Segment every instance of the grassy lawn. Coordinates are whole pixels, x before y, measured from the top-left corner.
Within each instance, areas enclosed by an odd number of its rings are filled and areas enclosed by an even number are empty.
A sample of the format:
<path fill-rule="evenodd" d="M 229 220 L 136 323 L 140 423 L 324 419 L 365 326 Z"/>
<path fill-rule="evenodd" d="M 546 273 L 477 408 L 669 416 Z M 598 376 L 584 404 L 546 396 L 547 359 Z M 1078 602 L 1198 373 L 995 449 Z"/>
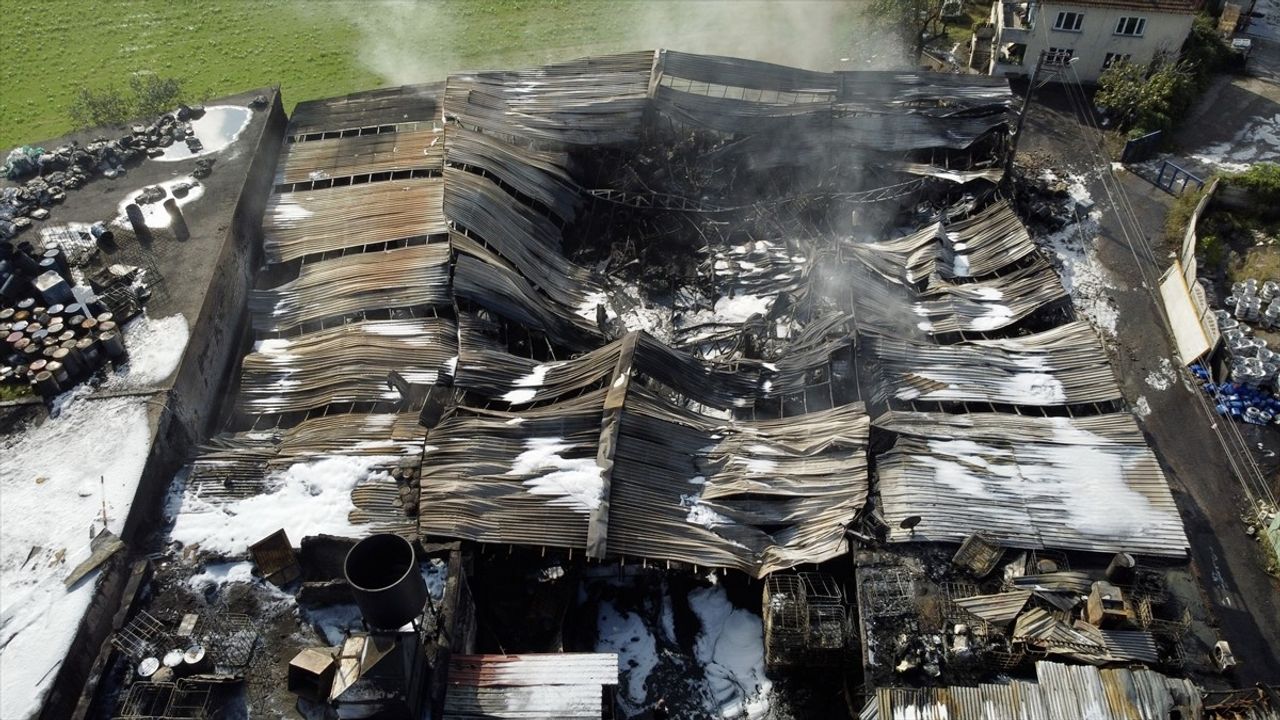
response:
<path fill-rule="evenodd" d="M 523 66 L 584 55 L 659 47 L 737 55 L 818 68 L 870 66 L 887 55 L 859 25 L 860 0 L 790 0 L 768 4 L 751 0 L 448 0 L 426 3 L 341 0 L 0 0 L 0 13 L 8 28 L 0 74 L 0 148 L 52 138 L 74 129 L 66 110 L 78 88 L 126 87 L 129 73 L 147 70 L 183 81 L 187 99 L 197 101 L 279 83 L 288 109 L 300 101 L 388 85 L 442 79 L 448 72 Z"/>

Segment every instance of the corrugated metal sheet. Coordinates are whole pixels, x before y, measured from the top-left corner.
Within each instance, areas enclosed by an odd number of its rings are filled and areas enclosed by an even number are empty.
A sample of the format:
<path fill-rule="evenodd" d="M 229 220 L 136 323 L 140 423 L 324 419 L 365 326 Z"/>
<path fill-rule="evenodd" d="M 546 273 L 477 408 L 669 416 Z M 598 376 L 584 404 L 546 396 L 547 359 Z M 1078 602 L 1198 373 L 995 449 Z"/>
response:
<path fill-rule="evenodd" d="M 507 718 L 532 719 L 579 718 L 597 720 L 602 716 L 603 686 L 617 685 L 618 679 L 618 655 L 610 653 L 565 653 L 561 654 L 481 655 L 455 655 L 450 658 L 448 684 L 443 713 L 444 720 L 470 720 Z"/>
<path fill-rule="evenodd" d="M 387 385 L 387 373 L 392 370 L 400 372 L 409 382 L 429 385 L 435 382 L 440 372 L 457 353 L 456 325 L 450 320 L 424 318 L 418 319 L 364 321 L 283 339 L 261 341 L 242 361 L 241 409 L 251 414 L 272 414 L 312 410 L 336 403 L 393 403 L 399 399 L 398 393 Z"/>
<path fill-rule="evenodd" d="M 268 261 L 275 263 L 288 262 L 313 254 L 337 251 L 422 236 L 444 234 L 447 230 L 443 209 L 444 184 L 440 178 L 423 178 L 373 183 L 275 195 L 268 201 L 263 223 L 263 248 Z"/>
<path fill-rule="evenodd" d="M 1046 661 L 1036 662 L 1037 682 L 1015 681 L 1005 685 L 985 684 L 977 687 L 909 688 L 877 688 L 875 696 L 868 704 L 874 711 L 863 710 L 862 717 L 890 720 L 1173 720 L 1199 720 L 1204 716 L 1198 688 L 1189 680 L 1170 678 L 1150 670 L 1121 668 L 1100 670 L 1091 666 L 1072 666 Z"/>
<path fill-rule="evenodd" d="M 952 345 L 939 345 L 889 337 L 870 336 L 866 344 L 874 356 L 877 385 L 876 399 L 900 403 L 916 401 L 993 403 L 1032 406 L 1070 405 L 1116 401 L 1123 397 L 1097 332 L 1086 322 L 1078 321 L 1035 334 L 1002 340 L 978 340 Z"/>
<path fill-rule="evenodd" d="M 952 599 L 955 604 L 968 612 L 992 623 L 999 625 L 1013 621 L 1031 596 L 1031 591 L 1027 590 Z"/>
<path fill-rule="evenodd" d="M 381 310 L 452 306 L 452 295 L 449 290 L 450 247 L 443 242 L 364 253 L 304 264 L 296 278 L 274 288 L 251 290 L 248 303 L 254 329 L 260 332 L 283 332 L 293 330 L 308 323 Z"/>
<path fill-rule="evenodd" d="M 531 491 L 550 470 L 580 463 L 582 472 L 593 468 L 603 435 L 604 399 L 614 387 L 626 387 L 609 476 L 607 549 L 616 554 L 734 568 L 756 575 L 806 562 L 819 562 L 848 551 L 844 531 L 866 499 L 866 442 L 870 424 L 860 403 L 778 420 L 730 421 L 699 415 L 670 400 L 671 394 L 697 399 L 713 407 L 749 407 L 760 390 L 759 375 L 732 372 L 672 350 L 640 334 L 636 341 L 629 383 L 619 385 L 612 372 L 626 339 L 571 360 L 535 365 L 496 353 L 465 354 L 459 361 L 457 384 L 519 409 L 518 415 L 465 407 L 433 429 L 424 467 L 419 517 L 423 532 L 488 542 L 583 548 L 594 497 L 569 498 L 565 493 Z M 549 444 L 557 447 L 552 465 L 533 468 L 519 459 Z"/>
<path fill-rule="evenodd" d="M 277 170 L 276 184 L 302 183 L 378 173 L 417 170 L 429 170 L 439 172 L 442 168 L 444 151 L 443 132 L 433 129 L 431 122 L 398 124 L 394 132 L 350 136 L 287 144 Z"/>
<path fill-rule="evenodd" d="M 1166 479 L 1131 414 L 1114 414 L 1084 418 L 1044 418 L 995 413 L 952 414 L 894 412 L 877 419 L 876 425 L 901 433 L 894 447 L 877 458 L 879 491 L 891 541 L 962 541 L 973 532 L 986 532 L 1005 546 L 1028 548 L 1044 547 L 1107 552 L 1129 551 L 1142 554 L 1184 556 L 1188 542 Z M 913 515 L 922 519 L 912 530 L 899 529 L 899 522 Z"/>
<path fill-rule="evenodd" d="M 443 82 L 376 89 L 344 96 L 300 102 L 292 111 L 287 132 L 289 136 L 303 136 L 314 133 L 326 133 L 336 137 L 344 131 L 414 121 L 428 121 L 440 115 L 440 102 L 444 89 Z"/>

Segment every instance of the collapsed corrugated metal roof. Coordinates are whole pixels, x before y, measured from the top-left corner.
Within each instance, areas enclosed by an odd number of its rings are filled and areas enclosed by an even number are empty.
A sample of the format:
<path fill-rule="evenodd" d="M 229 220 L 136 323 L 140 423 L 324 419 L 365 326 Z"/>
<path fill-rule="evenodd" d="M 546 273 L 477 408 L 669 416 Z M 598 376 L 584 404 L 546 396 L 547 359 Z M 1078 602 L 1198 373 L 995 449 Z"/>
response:
<path fill-rule="evenodd" d="M 457 385 L 515 406 L 548 403 L 509 414 L 464 407 L 431 432 L 425 457 L 419 519 L 423 533 L 498 543 L 520 543 L 586 549 L 605 546 L 610 553 L 734 568 L 757 575 L 804 562 L 818 562 L 847 551 L 844 531 L 866 499 L 866 442 L 869 422 L 860 404 L 778 421 L 724 421 L 691 412 L 663 396 L 674 391 L 718 408 L 746 405 L 759 386 L 743 376 L 712 368 L 635 333 L 602 349 L 574 360 L 531 365 L 512 362 L 504 377 L 494 356 L 462 356 L 457 367 Z M 619 413 L 615 430 L 603 421 L 611 409 Z M 592 524 L 605 526 L 588 542 Z"/>
<path fill-rule="evenodd" d="M 340 318 L 361 313 L 417 308 L 434 308 L 452 305 L 452 296 L 449 291 L 450 249 L 444 242 L 395 248 L 380 252 L 370 252 L 303 264 L 296 278 L 270 289 L 251 291 L 248 303 L 254 329 L 259 332 L 285 332 L 330 318 Z"/>
<path fill-rule="evenodd" d="M 462 404 L 431 431 L 422 482 L 421 532 L 494 542 L 540 544 L 736 568 L 756 574 L 845 552 L 844 530 L 865 502 L 868 424 L 860 399 L 961 401 L 1064 406 L 1117 400 L 1118 390 L 1090 332 L 1078 323 L 1015 338 L 1066 296 L 1008 204 L 970 195 L 899 240 L 864 242 L 840 235 L 828 217 L 939 185 L 999 177 L 990 162 L 948 161 L 954 148 L 998 148 L 1011 96 L 1007 83 L 992 78 L 908 73 L 818 73 L 749 61 L 660 51 L 591 58 L 528 70 L 453 76 L 442 84 L 301 105 L 263 227 L 271 281 L 252 295 L 253 324 L 263 341 L 245 360 L 240 408 L 260 426 L 299 424 L 269 448 L 243 438 L 236 444 L 252 464 L 294 455 L 289 446 L 358 451 L 307 414 L 387 412 L 403 399 L 385 383 L 392 369 L 412 383 L 452 382 Z M 953 419 L 923 422 L 973 439 L 977 460 L 933 447 L 936 438 L 918 428 L 882 459 L 885 517 L 925 514 L 916 539 L 958 540 L 979 528 L 1010 545 L 1169 552 L 1185 540 L 1170 522 L 1167 486 L 1144 445 L 1110 421 L 1056 421 L 1010 415 L 960 428 Z M 1123 532 L 1068 498 L 1080 489 L 1136 493 L 1152 504 L 1153 522 Z M 645 272 L 634 246 L 649 244 L 694 257 L 691 277 L 671 277 L 665 296 L 626 278 Z M 1080 445 L 1099 459 L 1100 478 L 1068 479 L 1058 457 L 1064 444 Z M 599 231 L 651 216 L 670 221 L 653 237 L 619 239 Z M 366 488 L 357 506 L 365 519 L 389 507 L 391 487 Z M 971 495 L 949 488 L 937 468 L 957 466 Z M 1004 338 L 943 345 L 953 333 L 977 333 Z M 1018 445 L 1008 435 L 1011 423 L 1040 439 Z M 991 384 L 984 363 L 994 363 L 1008 382 Z M 672 146 L 646 155 L 636 149 L 656 139 Z M 947 503 L 988 502 L 982 514 Z M 1120 443 L 1080 435 L 1123 435 Z"/>

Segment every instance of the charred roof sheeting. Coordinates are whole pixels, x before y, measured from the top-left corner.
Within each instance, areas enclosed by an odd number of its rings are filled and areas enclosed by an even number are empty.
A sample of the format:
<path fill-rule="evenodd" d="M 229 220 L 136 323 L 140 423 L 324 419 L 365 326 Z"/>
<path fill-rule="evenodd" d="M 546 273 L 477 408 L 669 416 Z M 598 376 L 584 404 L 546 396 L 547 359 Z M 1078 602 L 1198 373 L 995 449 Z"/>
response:
<path fill-rule="evenodd" d="M 858 404 L 783 422 L 728 423 L 684 410 L 642 388 L 632 386 L 626 398 L 610 480 L 608 543 L 609 553 L 739 569 L 755 576 L 804 562 L 819 562 L 847 551 L 844 530 L 865 501 L 867 417 Z M 585 548 L 589 512 L 598 506 L 599 467 L 595 459 L 602 427 L 605 389 L 512 415 L 464 408 L 432 432 L 424 465 L 420 519 L 423 532 L 493 542 Z"/>
<path fill-rule="evenodd" d="M 456 326 L 449 320 L 427 318 L 408 320 L 363 321 L 286 339 L 263 340 L 244 358 L 240 406 L 246 413 L 271 414 L 312 410 L 334 403 L 369 403 L 396 402 L 400 396 L 387 385 L 387 372 L 397 370 L 411 383 L 433 384 L 440 370 L 457 354 Z"/>
<path fill-rule="evenodd" d="M 306 462 L 326 456 L 407 456 L 420 454 L 425 431 L 418 423 L 417 413 L 385 413 L 363 414 L 341 413 L 309 418 L 290 428 L 241 432 L 216 436 L 200 448 L 200 458 L 194 463 L 189 485 L 199 497 L 245 497 L 265 490 L 264 478 L 271 469 L 283 469 L 300 462 Z"/>
<path fill-rule="evenodd" d="M 291 330 L 305 323 L 366 311 L 395 308 L 450 306 L 453 297 L 449 290 L 449 272 L 450 250 L 447 244 L 437 243 L 355 255 L 304 264 L 297 278 L 272 289 L 250 291 L 249 303 L 254 329 L 259 332 L 281 332 Z"/>
<path fill-rule="evenodd" d="M 952 114 L 962 111 L 986 110 L 992 112 L 1004 112 L 1012 102 L 1013 94 L 1008 82 L 1002 78 L 982 75 L 969 75 L 903 71 L 841 71 L 835 73 L 840 83 L 837 101 L 843 105 L 867 108 L 887 105 Z"/>
<path fill-rule="evenodd" d="M 966 219 L 951 223 L 935 223 L 899 239 L 853 245 L 853 250 L 869 265 L 887 277 L 899 279 L 907 283 L 918 283 L 936 274 L 949 278 L 979 278 L 993 274 L 1035 252 L 1036 248 L 1028 232 L 1007 202 L 998 202 Z"/>
<path fill-rule="evenodd" d="M 477 247 L 471 247 L 464 253 L 458 253 L 455 266 L 453 291 L 457 298 L 491 310 L 505 318 L 545 333 L 558 343 L 575 350 L 588 350 L 598 345 L 600 336 L 596 328 L 541 293 L 526 279 L 492 254 Z M 459 245 L 456 237 L 451 241 L 457 250 Z"/>
<path fill-rule="evenodd" d="M 908 717 L 923 720 L 1076 720 L 1083 718 L 1098 720 L 1169 720 L 1174 717 L 1202 718 L 1203 707 L 1199 690 L 1191 680 L 1170 678 L 1152 670 L 1068 665 L 1040 660 L 1036 665 L 1037 682 L 1015 680 L 1006 684 L 983 684 L 976 687 L 904 688 L 877 687 L 875 696 L 861 715 L 862 720 L 891 720 Z"/>
<path fill-rule="evenodd" d="M 954 284 L 933 277 L 923 298 L 914 304 L 914 311 L 921 319 L 918 327 L 931 334 L 962 332 L 986 333 L 1012 326 L 1043 307 L 1066 300 L 1069 296 L 1056 274 L 1044 260 L 1037 258 L 1031 265 L 991 279 L 974 283 Z"/>
<path fill-rule="evenodd" d="M 546 218 L 521 203 L 487 178 L 455 168 L 445 168 L 444 212 L 450 222 L 477 236 L 554 301 L 570 308 L 580 307 L 600 291 L 599 279 L 592 272 L 569 261 L 560 251 L 561 236 L 557 227 Z"/>
<path fill-rule="evenodd" d="M 860 403 L 784 420 L 725 424 L 672 406 L 637 388 L 625 409 L 613 475 L 609 544 L 610 552 L 712 565 L 695 555 L 675 554 L 673 546 L 692 549 L 705 532 L 714 534 L 737 560 L 732 566 L 757 577 L 802 563 L 821 562 L 848 551 L 845 530 L 867 499 L 865 449 L 870 425 Z M 666 527 L 668 539 L 652 531 L 654 527 Z"/>
<path fill-rule="evenodd" d="M 583 549 L 586 545 L 589 501 L 583 492 L 572 498 L 566 496 L 570 489 L 590 490 L 602 415 L 603 391 L 597 391 L 572 400 L 521 411 L 518 415 L 462 407 L 432 430 L 422 466 L 419 519 L 421 533 L 492 543 L 510 543 Z M 535 493 L 540 479 L 549 477 L 548 491 L 558 481 L 564 481 L 565 495 Z"/>
<path fill-rule="evenodd" d="M 273 195 L 268 202 L 263 222 L 264 250 L 267 260 L 273 263 L 288 262 L 310 255 L 416 237 L 441 234 L 448 231 L 443 210 L 444 185 L 440 177 L 381 182 Z"/>
<path fill-rule="evenodd" d="M 339 97 L 300 102 L 292 112 L 287 132 L 291 137 L 314 133 L 333 133 L 345 130 L 375 127 L 399 122 L 428 120 L 440 117 L 440 103 L 445 83 L 439 82 L 378 89 Z"/>
<path fill-rule="evenodd" d="M 942 147 L 956 149 L 966 148 L 994 129 L 1007 123 L 1007 118 L 1001 113 L 975 117 L 934 117 L 901 109 L 886 109 L 883 113 L 845 111 L 837 104 L 797 103 L 780 94 L 771 101 L 753 100 L 751 89 L 740 89 L 740 97 L 719 97 L 681 90 L 661 83 L 656 89 L 653 101 L 658 112 L 684 125 L 730 134 L 780 132 L 826 135 L 838 144 L 859 146 L 887 152 L 896 152 Z"/>
<path fill-rule="evenodd" d="M 490 135 L 472 131 L 455 123 L 446 127 L 443 146 L 450 165 L 468 166 L 491 174 L 512 188 L 542 205 L 565 222 L 573 221 L 583 198 L 581 190 L 568 171 L 569 159 L 567 153 L 532 149 L 510 144 Z"/>
<path fill-rule="evenodd" d="M 540 363 L 499 351 L 473 351 L 464 349 L 458 362 L 455 385 L 493 399 L 520 405 L 556 400 L 597 386 L 612 379 L 615 365 L 624 346 L 621 339 L 570 360 Z M 735 371 L 725 366 L 719 366 L 666 346 L 646 333 L 638 332 L 632 368 L 634 373 L 645 376 L 689 399 L 702 405 L 722 409 L 749 407 L 760 393 L 761 377 L 770 374 L 749 363 Z"/>
<path fill-rule="evenodd" d="M 443 165 L 444 145 L 442 132 L 433 130 L 429 123 L 400 125 L 395 132 L 350 136 L 287 144 L 277 172 L 276 183 L 296 183 L 385 172 L 412 170 L 441 170 Z"/>
<path fill-rule="evenodd" d="M 654 52 L 647 51 L 582 59 L 525 70 L 450 76 L 445 92 L 445 116 L 469 128 L 527 142 L 550 143 L 568 146 L 610 145 L 627 143 L 639 139 L 653 64 Z"/>
<path fill-rule="evenodd" d="M 1183 556 L 1188 542 L 1167 482 L 1133 417 L 1122 413 L 1080 418 L 1045 418 L 989 413 L 951 414 L 891 412 L 876 419 L 875 426 L 900 434 L 893 448 L 877 457 L 880 496 L 892 541 L 960 542 L 973 532 L 989 532 L 1001 545 L 1024 548 L 1052 548 L 1099 552 L 1130 552 L 1147 555 Z M 900 522 L 913 515 L 922 518 L 913 530 L 900 529 Z"/>
<path fill-rule="evenodd" d="M 965 148 L 1007 120 L 1007 109 L 1012 97 L 1008 84 L 997 79 L 950 75 L 942 82 L 932 74 L 892 72 L 858 72 L 822 73 L 743 59 L 689 54 L 663 50 L 659 54 L 653 97 L 654 107 L 661 113 L 683 124 L 730 134 L 787 131 L 824 135 L 841 143 L 894 152 L 930 147 Z"/>
<path fill-rule="evenodd" d="M 832 73 L 814 71 L 748 59 L 687 53 L 665 49 L 660 51 L 659 70 L 662 76 L 702 83 L 789 93 L 805 93 L 820 94 L 834 97 L 840 86 L 838 76 Z"/>
<path fill-rule="evenodd" d="M 978 340 L 944 346 L 886 337 L 868 336 L 866 343 L 872 352 L 876 366 L 877 397 L 888 402 L 932 401 L 993 403 L 1032 406 L 1056 406 L 1117 401 L 1123 397 L 1098 335 L 1087 322 L 1078 321 L 1036 334 L 1003 340 Z"/>

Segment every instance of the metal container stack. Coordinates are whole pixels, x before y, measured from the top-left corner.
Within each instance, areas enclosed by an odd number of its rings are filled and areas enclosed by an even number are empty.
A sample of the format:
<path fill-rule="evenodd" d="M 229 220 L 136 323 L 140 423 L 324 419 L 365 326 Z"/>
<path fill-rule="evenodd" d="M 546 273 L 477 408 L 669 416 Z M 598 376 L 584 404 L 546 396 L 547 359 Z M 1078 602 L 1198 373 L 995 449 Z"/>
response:
<path fill-rule="evenodd" d="M 81 304 L 72 291 L 75 282 L 62 251 L 55 247 L 37 254 L 28 242 L 16 245 L 0 242 L 0 286 L 5 290 L 0 297 L 0 383 L 34 388 L 42 397 L 52 397 L 89 377 L 107 362 L 122 362 L 126 357 L 126 352 L 112 313 L 98 303 Z"/>

